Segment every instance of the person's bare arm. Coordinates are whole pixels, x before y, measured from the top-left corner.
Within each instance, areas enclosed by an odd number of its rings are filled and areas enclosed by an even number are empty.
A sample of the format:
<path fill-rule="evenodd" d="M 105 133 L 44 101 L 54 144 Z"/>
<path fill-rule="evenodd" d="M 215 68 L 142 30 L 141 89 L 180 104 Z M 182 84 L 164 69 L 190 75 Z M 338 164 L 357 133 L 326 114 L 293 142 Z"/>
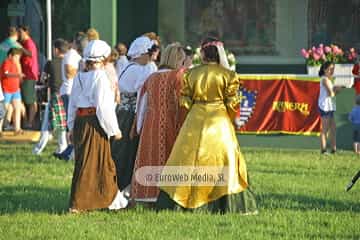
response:
<path fill-rule="evenodd" d="M 333 90 L 335 94 L 335 95 L 341 91 L 341 89 L 345 88 L 345 86 L 334 86 Z"/>
<path fill-rule="evenodd" d="M 330 86 L 332 85 L 329 79 L 328 78 L 324 78 L 323 82 L 326 90 L 327 90 L 328 95 L 332 97 L 335 96 L 335 92 L 334 92 L 332 87 Z"/>
<path fill-rule="evenodd" d="M 68 64 L 65 64 L 65 75 L 67 79 L 73 79 L 77 73 L 77 69 L 72 66 Z"/>
<path fill-rule="evenodd" d="M 12 77 L 21 78 L 22 76 L 22 74 L 13 73 L 5 72 L 4 75 L 5 77 L 12 78 Z"/>
<path fill-rule="evenodd" d="M 22 48 L 22 50 L 25 56 L 26 55 L 27 56 L 32 57 L 32 52 L 24 48 Z"/>
<path fill-rule="evenodd" d="M 340 92 L 341 89 L 345 87 L 341 86 L 337 86 L 331 87 L 332 85 L 329 79 L 327 78 L 325 78 L 324 81 L 324 85 L 327 91 L 329 96 L 333 97 L 339 92 Z"/>

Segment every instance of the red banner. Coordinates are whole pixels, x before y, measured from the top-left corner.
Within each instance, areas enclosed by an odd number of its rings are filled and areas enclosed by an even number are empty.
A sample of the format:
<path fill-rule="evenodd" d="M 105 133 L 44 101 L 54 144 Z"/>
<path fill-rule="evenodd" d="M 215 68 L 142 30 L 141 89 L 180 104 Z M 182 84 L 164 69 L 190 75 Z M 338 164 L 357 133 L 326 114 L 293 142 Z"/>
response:
<path fill-rule="evenodd" d="M 238 133 L 259 134 L 276 134 L 280 133 L 302 135 L 318 135 L 320 131 L 320 118 L 318 110 L 319 78 L 293 75 L 239 75 L 243 85 L 239 92 L 242 99 L 241 104 L 235 122 Z"/>

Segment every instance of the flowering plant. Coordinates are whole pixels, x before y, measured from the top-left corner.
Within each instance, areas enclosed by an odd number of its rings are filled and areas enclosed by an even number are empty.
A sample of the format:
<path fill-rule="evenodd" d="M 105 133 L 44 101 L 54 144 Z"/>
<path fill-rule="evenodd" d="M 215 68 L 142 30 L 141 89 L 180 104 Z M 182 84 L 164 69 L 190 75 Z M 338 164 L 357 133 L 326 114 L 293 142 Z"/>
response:
<path fill-rule="evenodd" d="M 227 50 L 225 50 L 227 58 L 230 68 L 230 69 L 235 71 L 236 67 L 236 59 L 235 55 L 231 52 Z M 200 48 L 196 48 L 195 51 L 193 58 L 193 65 L 200 65 L 202 63 L 201 58 L 201 52 L 200 54 L 201 49 Z"/>
<path fill-rule="evenodd" d="M 358 55 L 354 48 L 351 48 L 345 52 L 338 46 L 333 44 L 329 46 L 325 46 L 321 44 L 317 47 L 313 46 L 313 47 L 307 50 L 303 48 L 301 51 L 302 56 L 306 59 L 306 64 L 309 66 L 318 66 L 325 62 L 326 61 L 330 61 L 334 63 L 353 63 L 356 59 Z"/>

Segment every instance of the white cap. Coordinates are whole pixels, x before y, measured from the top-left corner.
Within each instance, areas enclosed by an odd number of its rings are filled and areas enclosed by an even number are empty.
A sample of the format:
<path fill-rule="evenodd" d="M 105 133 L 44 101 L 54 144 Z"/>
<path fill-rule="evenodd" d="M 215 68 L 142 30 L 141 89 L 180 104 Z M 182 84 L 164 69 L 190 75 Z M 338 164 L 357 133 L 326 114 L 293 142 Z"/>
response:
<path fill-rule="evenodd" d="M 99 62 L 105 60 L 111 53 L 111 49 L 109 45 L 104 41 L 100 40 L 93 40 L 88 43 L 83 52 L 83 54 L 85 61 L 92 61 Z"/>
<path fill-rule="evenodd" d="M 137 58 L 144 54 L 148 53 L 152 46 L 153 46 L 154 42 L 147 37 L 146 36 L 142 36 L 137 38 L 131 43 L 131 44 L 127 54 L 131 59 Z"/>

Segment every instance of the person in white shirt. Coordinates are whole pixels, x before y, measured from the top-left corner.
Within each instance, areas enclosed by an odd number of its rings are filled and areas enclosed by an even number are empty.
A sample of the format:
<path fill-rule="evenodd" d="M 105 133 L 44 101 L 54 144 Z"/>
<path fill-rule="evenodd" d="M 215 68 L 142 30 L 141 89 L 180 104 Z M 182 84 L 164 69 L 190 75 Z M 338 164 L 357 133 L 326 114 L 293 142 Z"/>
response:
<path fill-rule="evenodd" d="M 82 32 L 78 32 L 75 36 L 73 42 L 72 47 L 65 55 L 62 62 L 62 76 L 63 82 L 60 88 L 60 94 L 65 110 L 67 116 L 68 110 L 69 100 L 69 96 L 71 92 L 73 84 L 73 79 L 76 74 L 84 69 L 84 64 L 82 60 L 82 55 L 84 48 L 88 45 L 88 40 L 86 34 Z M 73 157 L 73 146 L 67 138 L 68 143 L 68 147 L 63 151 L 55 155 L 58 159 L 69 160 Z"/>
<path fill-rule="evenodd" d="M 69 135 L 73 140 L 75 151 L 75 167 L 72 180 L 70 204 L 70 212 L 76 213 L 82 211 L 107 208 L 111 210 L 118 209 L 126 207 L 128 202 L 119 190 L 117 185 L 116 168 L 111 156 L 110 143 L 110 137 L 114 137 L 115 141 L 121 139 L 122 135 L 117 122 L 115 111 L 113 106 L 114 96 L 111 86 L 104 69 L 105 60 L 110 54 L 111 50 L 108 44 L 101 40 L 92 40 L 84 50 L 84 59 L 86 63 L 86 67 L 84 72 L 79 72 L 75 77 L 69 101 L 68 120 Z"/>
<path fill-rule="evenodd" d="M 68 108 L 69 96 L 71 92 L 73 83 L 73 79 L 77 73 L 79 69 L 81 60 L 82 59 L 81 55 L 83 50 L 87 43 L 87 39 L 85 33 L 78 33 L 75 37 L 73 43 L 73 47 L 69 49 L 69 50 L 65 55 L 62 62 L 62 69 L 63 75 L 62 73 L 63 82 L 60 88 L 60 94 L 62 98 L 64 103 L 65 108 L 66 112 Z"/>
<path fill-rule="evenodd" d="M 119 57 L 116 62 L 116 68 L 117 76 L 119 77 L 124 67 L 128 64 L 128 60 L 126 55 L 127 53 L 127 49 L 126 45 L 122 43 L 118 43 L 116 46 L 116 49 L 119 54 Z"/>
<path fill-rule="evenodd" d="M 120 95 L 120 103 L 117 109 L 117 115 L 119 126 L 122 132 L 122 139 L 119 141 L 114 141 L 112 144 L 112 155 L 117 167 L 117 174 L 119 178 L 118 185 L 120 190 L 124 191 L 125 196 L 129 196 L 130 186 L 137 149 L 139 141 L 139 136 L 131 137 L 130 134 L 135 118 L 136 107 L 137 103 L 137 95 L 140 91 L 145 81 L 152 72 L 147 66 L 150 60 L 151 53 L 151 49 L 154 44 L 148 37 L 142 36 L 136 39 L 132 42 L 127 55 L 130 57 L 130 61 L 124 68 L 120 75 L 118 80 Z"/>
<path fill-rule="evenodd" d="M 334 72 L 335 64 L 331 62 L 326 62 L 322 64 L 319 73 L 320 78 L 321 76 L 320 85 L 320 91 L 318 101 L 318 105 L 321 118 L 321 125 L 320 142 L 321 154 L 326 154 L 327 140 L 328 132 L 331 144 L 331 153 L 336 153 L 336 126 L 334 116 L 336 109 L 335 95 L 339 92 L 342 87 L 338 86 L 333 86 L 332 80 Z"/>

